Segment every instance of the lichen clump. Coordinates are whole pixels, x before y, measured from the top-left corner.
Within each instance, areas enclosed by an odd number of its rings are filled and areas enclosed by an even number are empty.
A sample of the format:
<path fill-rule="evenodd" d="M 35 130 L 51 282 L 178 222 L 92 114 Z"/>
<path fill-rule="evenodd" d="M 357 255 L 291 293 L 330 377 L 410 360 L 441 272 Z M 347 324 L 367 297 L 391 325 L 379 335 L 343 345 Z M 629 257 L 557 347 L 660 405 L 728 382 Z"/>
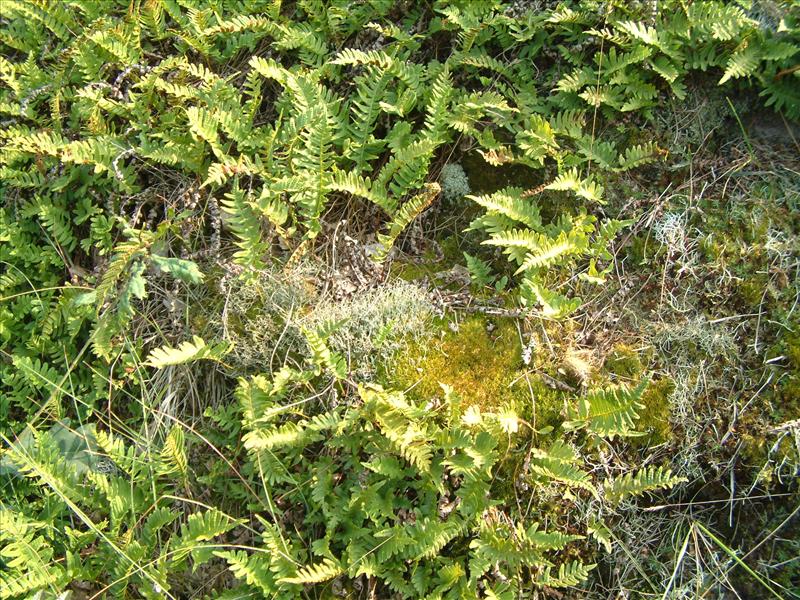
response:
<path fill-rule="evenodd" d="M 440 175 L 440 179 L 442 190 L 442 194 L 445 200 L 450 201 L 459 200 L 471 192 L 469 180 L 462 166 L 456 163 L 449 163 L 443 168 Z"/>
<path fill-rule="evenodd" d="M 368 378 L 372 377 L 377 362 L 387 360 L 406 342 L 424 334 L 431 317 L 432 307 L 427 292 L 417 285 L 401 280 L 376 288 L 366 289 L 345 298 L 333 298 L 316 288 L 321 278 L 311 266 L 305 265 L 292 272 L 276 273 L 265 271 L 238 285 L 224 288 L 226 307 L 221 321 L 213 324 L 220 331 L 219 336 L 231 342 L 235 348 L 228 359 L 241 368 L 264 367 L 277 359 L 280 363 L 286 357 L 305 358 L 310 354 L 303 331 L 331 328 L 332 332 L 327 342 L 331 349 L 344 356 L 355 373 Z"/>

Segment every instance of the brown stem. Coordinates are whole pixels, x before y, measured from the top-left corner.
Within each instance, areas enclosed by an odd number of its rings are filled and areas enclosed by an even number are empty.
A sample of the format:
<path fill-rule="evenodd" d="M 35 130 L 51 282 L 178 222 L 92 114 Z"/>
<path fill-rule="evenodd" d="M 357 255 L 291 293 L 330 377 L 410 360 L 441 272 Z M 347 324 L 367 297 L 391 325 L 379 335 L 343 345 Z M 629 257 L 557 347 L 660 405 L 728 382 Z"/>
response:
<path fill-rule="evenodd" d="M 783 76 L 788 75 L 796 71 L 800 70 L 800 63 L 794 66 L 783 70 L 779 72 L 775 75 L 774 80 L 776 81 L 782 78 Z"/>

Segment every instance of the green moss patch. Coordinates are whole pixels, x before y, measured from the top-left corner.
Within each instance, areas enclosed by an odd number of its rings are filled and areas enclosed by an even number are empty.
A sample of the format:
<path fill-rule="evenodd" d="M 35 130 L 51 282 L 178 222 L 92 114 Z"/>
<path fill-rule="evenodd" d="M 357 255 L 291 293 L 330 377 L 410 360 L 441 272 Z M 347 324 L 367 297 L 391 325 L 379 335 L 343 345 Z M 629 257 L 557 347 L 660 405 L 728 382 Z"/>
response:
<path fill-rule="evenodd" d="M 673 436 L 672 428 L 669 420 L 670 412 L 670 397 L 674 389 L 674 383 L 669 377 L 652 381 L 643 395 L 641 401 L 644 408 L 639 411 L 639 419 L 637 423 L 637 429 L 649 435 L 639 438 L 647 446 L 657 445 L 671 440 Z"/>
<path fill-rule="evenodd" d="M 445 333 L 437 340 L 426 340 L 410 343 L 405 351 L 400 353 L 385 372 L 384 377 L 390 385 L 404 389 L 410 388 L 409 395 L 420 401 L 427 400 L 442 393 L 440 383 L 451 385 L 461 397 L 465 406 L 475 405 L 486 411 L 492 411 L 505 404 L 513 404 L 521 415 L 541 426 L 555 423 L 563 405 L 562 393 L 547 387 L 538 376 L 527 372 L 521 358 L 521 347 L 517 329 L 511 321 L 491 322 L 480 316 L 472 316 L 460 322 L 455 331 L 442 322 Z"/>

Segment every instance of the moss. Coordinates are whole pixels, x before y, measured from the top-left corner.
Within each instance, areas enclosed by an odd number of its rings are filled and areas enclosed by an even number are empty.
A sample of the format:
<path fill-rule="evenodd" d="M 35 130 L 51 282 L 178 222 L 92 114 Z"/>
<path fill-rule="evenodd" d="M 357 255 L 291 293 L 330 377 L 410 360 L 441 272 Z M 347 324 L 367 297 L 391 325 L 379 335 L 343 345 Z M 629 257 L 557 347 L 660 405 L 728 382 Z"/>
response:
<path fill-rule="evenodd" d="M 754 473 L 757 469 L 756 479 L 763 485 L 768 488 L 773 484 L 781 485 L 781 477 L 778 477 L 779 471 L 783 472 L 784 480 L 787 471 L 795 472 L 800 466 L 800 456 L 793 436 L 789 435 L 782 438 L 779 442 L 776 436 L 756 433 L 754 428 L 753 433 L 747 432 L 741 434 L 739 438 L 741 445 L 740 455 L 742 464 Z"/>
<path fill-rule="evenodd" d="M 438 243 L 442 254 L 438 254 L 432 249 L 427 250 L 419 260 L 399 260 L 392 263 L 392 275 L 406 281 L 415 281 L 427 277 L 431 278 L 437 273 L 448 270 L 457 264 L 464 264 L 463 254 L 460 248 L 458 239 L 454 234 L 443 239 Z"/>
<path fill-rule="evenodd" d="M 537 426 L 549 425 L 559 415 L 563 401 L 560 395 L 547 387 L 535 376 L 526 373 L 521 360 L 521 349 L 517 329 L 511 321 L 499 321 L 490 332 L 487 319 L 474 315 L 460 322 L 456 331 L 452 331 L 445 323 L 440 323 L 445 332 L 438 340 L 425 340 L 410 343 L 405 352 L 400 352 L 382 375 L 387 384 L 404 389 L 411 388 L 409 395 L 421 402 L 441 394 L 440 382 L 451 385 L 462 398 L 466 406 L 475 405 L 489 412 L 508 402 L 513 405 L 525 419 L 535 418 Z"/>
<path fill-rule="evenodd" d="M 392 265 L 392 276 L 396 277 L 403 280 L 411 282 L 420 280 L 434 272 L 429 265 L 420 263 L 395 261 Z"/>
<path fill-rule="evenodd" d="M 528 417 L 535 428 L 540 429 L 546 426 L 559 427 L 563 420 L 562 416 L 564 407 L 567 402 L 574 403 L 575 395 L 555 390 L 545 384 L 541 377 L 537 376 L 533 376 L 529 380 L 534 400 L 531 413 Z"/>
<path fill-rule="evenodd" d="M 724 259 L 728 250 L 724 242 L 719 240 L 717 235 L 707 235 L 702 238 L 700 246 L 701 251 L 703 252 L 704 257 L 707 261 L 714 262 Z"/>
<path fill-rule="evenodd" d="M 784 354 L 789 362 L 790 367 L 796 374 L 800 374 L 800 333 L 792 334 L 786 336 L 783 344 Z"/>
<path fill-rule="evenodd" d="M 663 378 L 651 382 L 641 399 L 641 403 L 644 407 L 639 412 L 639 419 L 637 423 L 637 429 L 644 432 L 648 435 L 637 438 L 643 446 L 657 445 L 671 440 L 673 435 L 669 419 L 670 413 L 670 397 L 674 389 L 674 382 L 668 378 Z"/>
<path fill-rule="evenodd" d="M 463 253 L 461 249 L 459 238 L 454 234 L 443 239 L 440 243 L 440 248 L 444 257 L 443 262 L 447 265 L 451 265 L 463 262 Z"/>
<path fill-rule="evenodd" d="M 604 364 L 604 369 L 609 373 L 621 378 L 633 380 L 637 380 L 644 374 L 645 369 L 638 352 L 629 346 L 624 344 L 617 344 L 607 357 Z"/>
<path fill-rule="evenodd" d="M 764 298 L 764 292 L 769 284 L 769 279 L 766 275 L 752 274 L 738 282 L 737 289 L 738 293 L 748 307 L 758 307 Z"/>
<path fill-rule="evenodd" d="M 520 353 L 516 331 L 507 324 L 502 324 L 490 333 L 487 329 L 487 322 L 481 317 L 470 317 L 459 324 L 457 331 L 449 331 L 438 341 L 424 341 L 419 344 L 412 344 L 400 359 L 393 364 L 392 379 L 405 387 L 415 386 L 411 394 L 424 400 L 441 393 L 439 383 L 448 383 L 459 393 L 467 404 L 488 408 L 498 405 L 508 393 L 507 387 L 517 372 Z"/>
<path fill-rule="evenodd" d="M 780 434 L 773 432 L 767 434 L 764 430 L 800 419 L 800 332 L 800 325 L 795 321 L 789 323 L 790 330 L 768 349 L 768 357 L 786 357 L 774 367 L 774 382 L 755 397 L 756 403 L 743 414 L 737 423 L 736 431 L 741 442 L 741 455 L 743 464 L 753 468 L 763 468 L 759 475 L 764 485 L 768 485 L 773 472 L 777 465 L 800 465 L 800 459 L 793 435 L 787 435 L 776 445 Z"/>
<path fill-rule="evenodd" d="M 647 232 L 632 236 L 629 240 L 627 248 L 627 253 L 631 260 L 636 264 L 642 265 L 650 263 L 659 249 L 659 244 L 653 241 Z"/>
<path fill-rule="evenodd" d="M 492 193 L 502 188 L 512 186 L 524 188 L 533 188 L 542 183 L 543 179 L 542 173 L 520 164 L 508 164 L 497 166 L 493 166 L 487 163 L 478 152 L 470 152 L 463 157 L 462 164 L 468 176 L 473 195 L 478 194 Z"/>

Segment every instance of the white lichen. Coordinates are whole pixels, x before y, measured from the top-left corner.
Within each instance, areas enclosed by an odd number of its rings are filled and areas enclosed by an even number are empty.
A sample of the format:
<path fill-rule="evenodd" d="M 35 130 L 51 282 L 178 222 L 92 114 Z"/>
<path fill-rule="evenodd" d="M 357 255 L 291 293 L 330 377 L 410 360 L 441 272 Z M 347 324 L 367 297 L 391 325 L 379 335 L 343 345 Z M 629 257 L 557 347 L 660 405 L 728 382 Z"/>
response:
<path fill-rule="evenodd" d="M 447 201 L 459 200 L 471 192 L 468 178 L 462 166 L 456 163 L 450 163 L 445 165 L 440 174 L 440 180 L 443 198 Z"/>
<path fill-rule="evenodd" d="M 398 350 L 404 338 L 417 336 L 425 332 L 433 308 L 427 292 L 418 286 L 404 281 L 394 281 L 341 298 L 322 292 L 322 275 L 310 265 L 300 265 L 290 272 L 265 271 L 248 280 L 232 279 L 221 286 L 226 299 L 222 322 L 217 324 L 220 337 L 233 343 L 234 349 L 228 359 L 242 368 L 262 368 L 266 364 L 283 364 L 287 357 L 308 356 L 309 352 L 302 330 L 314 330 L 332 321 L 340 324 L 327 341 L 331 349 L 340 353 L 362 377 L 372 377 L 375 366 Z"/>

